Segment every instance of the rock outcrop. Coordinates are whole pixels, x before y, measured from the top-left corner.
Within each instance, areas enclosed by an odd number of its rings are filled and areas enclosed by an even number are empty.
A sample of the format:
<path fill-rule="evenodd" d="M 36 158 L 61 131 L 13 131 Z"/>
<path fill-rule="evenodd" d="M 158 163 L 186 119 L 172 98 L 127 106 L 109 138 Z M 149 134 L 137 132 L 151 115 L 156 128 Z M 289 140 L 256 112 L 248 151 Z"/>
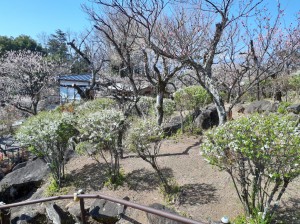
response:
<path fill-rule="evenodd" d="M 74 220 L 69 212 L 65 211 L 56 204 L 54 203 L 49 203 L 45 205 L 47 215 L 49 219 L 50 220 L 55 224 L 73 224 L 77 222 Z"/>
<path fill-rule="evenodd" d="M 271 112 L 276 112 L 279 106 L 279 103 L 277 102 L 273 103 L 269 101 L 263 100 L 259 101 L 255 101 L 250 104 L 249 105 L 245 107 L 245 112 L 246 114 L 250 114 L 258 112 L 258 113 Z"/>
<path fill-rule="evenodd" d="M 113 224 L 119 221 L 117 220 L 120 220 L 121 216 L 124 212 L 124 206 L 119 204 L 102 199 L 96 199 L 91 206 L 89 212 L 91 218 L 101 223 L 112 224 Z"/>
<path fill-rule="evenodd" d="M 167 218 L 150 213 L 147 213 L 147 217 L 148 221 L 149 224 L 182 224 L 182 222 L 175 221 Z M 168 208 L 167 207 L 163 205 L 158 203 L 155 203 L 149 206 L 155 209 L 170 213 L 178 215 L 178 214 L 175 210 Z"/>
<path fill-rule="evenodd" d="M 196 127 L 202 129 L 208 129 L 214 126 L 217 126 L 219 122 L 219 119 L 217 110 L 215 106 L 213 105 L 209 105 L 197 116 L 194 122 Z"/>
<path fill-rule="evenodd" d="M 34 190 L 36 190 L 41 184 L 43 179 L 49 172 L 48 166 L 46 164 L 42 159 L 38 159 L 28 162 L 25 166 L 14 171 L 8 174 L 1 180 L 0 185 L 0 198 L 6 203 L 10 203 L 16 200 L 24 197 Z"/>
<path fill-rule="evenodd" d="M 287 111 L 291 113 L 298 114 L 300 113 L 300 104 L 294 104 L 296 105 L 292 105 L 288 107 L 287 106 Z"/>

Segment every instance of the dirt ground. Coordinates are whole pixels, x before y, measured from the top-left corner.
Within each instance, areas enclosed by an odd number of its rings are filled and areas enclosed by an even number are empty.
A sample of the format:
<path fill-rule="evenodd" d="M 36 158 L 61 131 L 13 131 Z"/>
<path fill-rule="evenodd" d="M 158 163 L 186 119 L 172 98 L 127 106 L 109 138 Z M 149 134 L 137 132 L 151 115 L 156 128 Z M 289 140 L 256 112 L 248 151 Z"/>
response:
<path fill-rule="evenodd" d="M 161 154 L 158 159 L 158 164 L 168 176 L 174 178 L 181 187 L 183 194 L 180 201 L 180 205 L 172 205 L 180 214 L 201 222 L 219 221 L 224 214 L 232 219 L 242 212 L 242 208 L 235 192 L 234 187 L 228 174 L 220 171 L 207 163 L 200 154 L 201 141 L 201 137 L 184 137 L 178 140 L 165 140 L 161 148 Z M 125 158 L 121 160 L 121 166 L 127 176 L 125 184 L 114 191 L 109 189 L 104 186 L 103 171 L 102 165 L 97 165 L 91 158 L 84 156 L 76 156 L 70 160 L 66 167 L 68 173 L 73 182 L 73 187 L 68 190 L 72 193 L 79 189 L 83 189 L 88 193 L 99 193 L 119 198 L 129 197 L 132 202 L 144 205 L 149 205 L 153 203 L 160 203 L 165 204 L 163 197 L 159 190 L 159 183 L 156 175 L 151 167 L 142 159 L 125 155 Z M 291 220 L 286 223 L 300 223 L 300 181 L 299 179 L 290 185 L 284 197 L 282 204 L 284 208 L 282 215 L 284 220 Z M 126 223 L 147 223 L 145 213 L 137 210 L 128 208 L 126 214 L 131 221 Z M 87 204 L 91 203 L 88 200 Z"/>

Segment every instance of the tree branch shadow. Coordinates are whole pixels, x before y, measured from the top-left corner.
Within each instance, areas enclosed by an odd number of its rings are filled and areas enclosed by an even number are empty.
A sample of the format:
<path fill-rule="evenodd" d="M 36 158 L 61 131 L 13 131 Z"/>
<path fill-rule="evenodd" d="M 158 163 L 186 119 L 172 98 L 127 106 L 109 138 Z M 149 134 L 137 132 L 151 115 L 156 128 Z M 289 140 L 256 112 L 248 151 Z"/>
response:
<path fill-rule="evenodd" d="M 91 189 L 92 190 L 98 190 L 102 189 L 106 180 L 106 171 L 108 167 L 106 164 L 98 164 L 92 163 L 94 164 L 89 164 L 85 165 L 82 169 L 73 171 L 69 174 L 67 175 L 66 182 L 67 185 L 72 184 L 78 189 L 82 189 L 87 190 Z"/>
<path fill-rule="evenodd" d="M 181 193 L 179 199 L 179 203 L 183 205 L 196 205 L 213 203 L 218 202 L 218 198 L 216 194 L 217 189 L 212 185 L 203 183 L 202 184 L 198 183 L 194 184 L 187 184 L 182 186 L 181 189 Z"/>
<path fill-rule="evenodd" d="M 281 206 L 277 212 L 276 215 L 275 220 L 276 218 L 275 224 L 279 223 L 294 224 L 299 224 L 300 222 L 300 198 L 289 198 L 288 204 L 290 205 L 286 206 Z"/>
<path fill-rule="evenodd" d="M 126 178 L 126 183 L 127 181 L 128 186 L 131 190 L 140 191 L 149 190 L 153 190 L 157 188 L 160 184 L 160 182 L 156 172 L 152 172 L 143 168 L 144 169 L 141 169 L 135 170 L 128 174 Z M 173 178 L 173 173 L 172 169 L 168 168 L 162 168 L 161 170 L 165 177 L 169 178 Z"/>
<path fill-rule="evenodd" d="M 190 150 L 195 147 L 200 145 L 203 142 L 200 140 L 194 143 L 194 144 L 187 147 L 183 152 L 175 153 L 165 153 L 157 155 L 156 157 L 164 157 L 173 156 L 188 155 Z M 133 158 L 138 158 L 139 156 L 135 154 L 128 154 L 130 155 L 123 156 L 122 159 Z"/>

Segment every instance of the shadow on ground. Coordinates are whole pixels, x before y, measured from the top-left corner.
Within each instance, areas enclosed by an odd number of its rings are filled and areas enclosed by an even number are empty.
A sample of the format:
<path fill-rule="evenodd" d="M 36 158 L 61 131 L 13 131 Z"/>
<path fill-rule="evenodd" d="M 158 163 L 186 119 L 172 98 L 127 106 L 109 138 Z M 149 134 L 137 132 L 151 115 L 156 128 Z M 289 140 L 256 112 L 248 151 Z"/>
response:
<path fill-rule="evenodd" d="M 198 184 L 187 184 L 182 186 L 181 189 L 181 193 L 179 201 L 182 205 L 186 204 L 187 205 L 196 205 L 213 203 L 218 201 L 218 198 L 216 194 L 216 190 L 217 190 L 213 185 L 204 183 L 200 184 L 196 183 Z"/>
<path fill-rule="evenodd" d="M 289 224 L 300 224 L 300 198 L 290 198 L 288 203 L 289 205 L 290 206 L 285 206 L 280 208 L 277 213 L 276 218 L 276 224 L 278 223 Z"/>
<path fill-rule="evenodd" d="M 166 157 L 173 156 L 188 155 L 190 150 L 194 147 L 200 146 L 199 145 L 203 142 L 200 140 L 197 142 L 196 142 L 193 144 L 187 147 L 184 151 L 176 153 L 162 153 L 157 155 L 156 157 Z M 136 154 L 128 154 L 130 155 L 126 155 L 122 157 L 122 159 L 133 158 L 138 158 L 140 157 Z"/>
<path fill-rule="evenodd" d="M 140 191 L 149 190 L 153 190 L 157 188 L 160 184 L 160 182 L 156 172 L 152 172 L 143 168 L 144 169 L 141 169 L 135 170 L 128 174 L 126 178 L 126 181 L 128 185 L 131 190 Z M 173 178 L 173 173 L 172 169 L 168 168 L 162 168 L 161 170 L 165 177 L 169 178 Z"/>
<path fill-rule="evenodd" d="M 87 190 L 91 189 L 97 191 L 95 190 L 100 190 L 104 185 L 106 178 L 105 172 L 108 168 L 106 164 L 96 164 L 95 163 L 86 165 L 81 169 L 72 171 L 67 177 L 67 184 L 71 184 L 73 185 L 78 189 L 83 189 L 87 191 Z"/>

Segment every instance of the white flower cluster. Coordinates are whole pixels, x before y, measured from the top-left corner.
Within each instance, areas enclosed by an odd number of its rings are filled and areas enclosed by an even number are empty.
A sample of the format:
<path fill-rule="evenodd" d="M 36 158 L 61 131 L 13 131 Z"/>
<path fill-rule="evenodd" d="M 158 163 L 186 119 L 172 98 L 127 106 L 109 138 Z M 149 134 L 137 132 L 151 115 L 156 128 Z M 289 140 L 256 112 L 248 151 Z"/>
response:
<path fill-rule="evenodd" d="M 111 141 L 117 137 L 116 134 L 120 125 L 125 119 L 125 118 L 122 112 L 115 109 L 108 109 L 106 110 L 102 110 L 94 112 L 87 113 L 80 117 L 79 116 L 78 122 L 78 126 L 80 131 L 82 135 L 88 136 L 88 138 L 92 141 Z"/>

